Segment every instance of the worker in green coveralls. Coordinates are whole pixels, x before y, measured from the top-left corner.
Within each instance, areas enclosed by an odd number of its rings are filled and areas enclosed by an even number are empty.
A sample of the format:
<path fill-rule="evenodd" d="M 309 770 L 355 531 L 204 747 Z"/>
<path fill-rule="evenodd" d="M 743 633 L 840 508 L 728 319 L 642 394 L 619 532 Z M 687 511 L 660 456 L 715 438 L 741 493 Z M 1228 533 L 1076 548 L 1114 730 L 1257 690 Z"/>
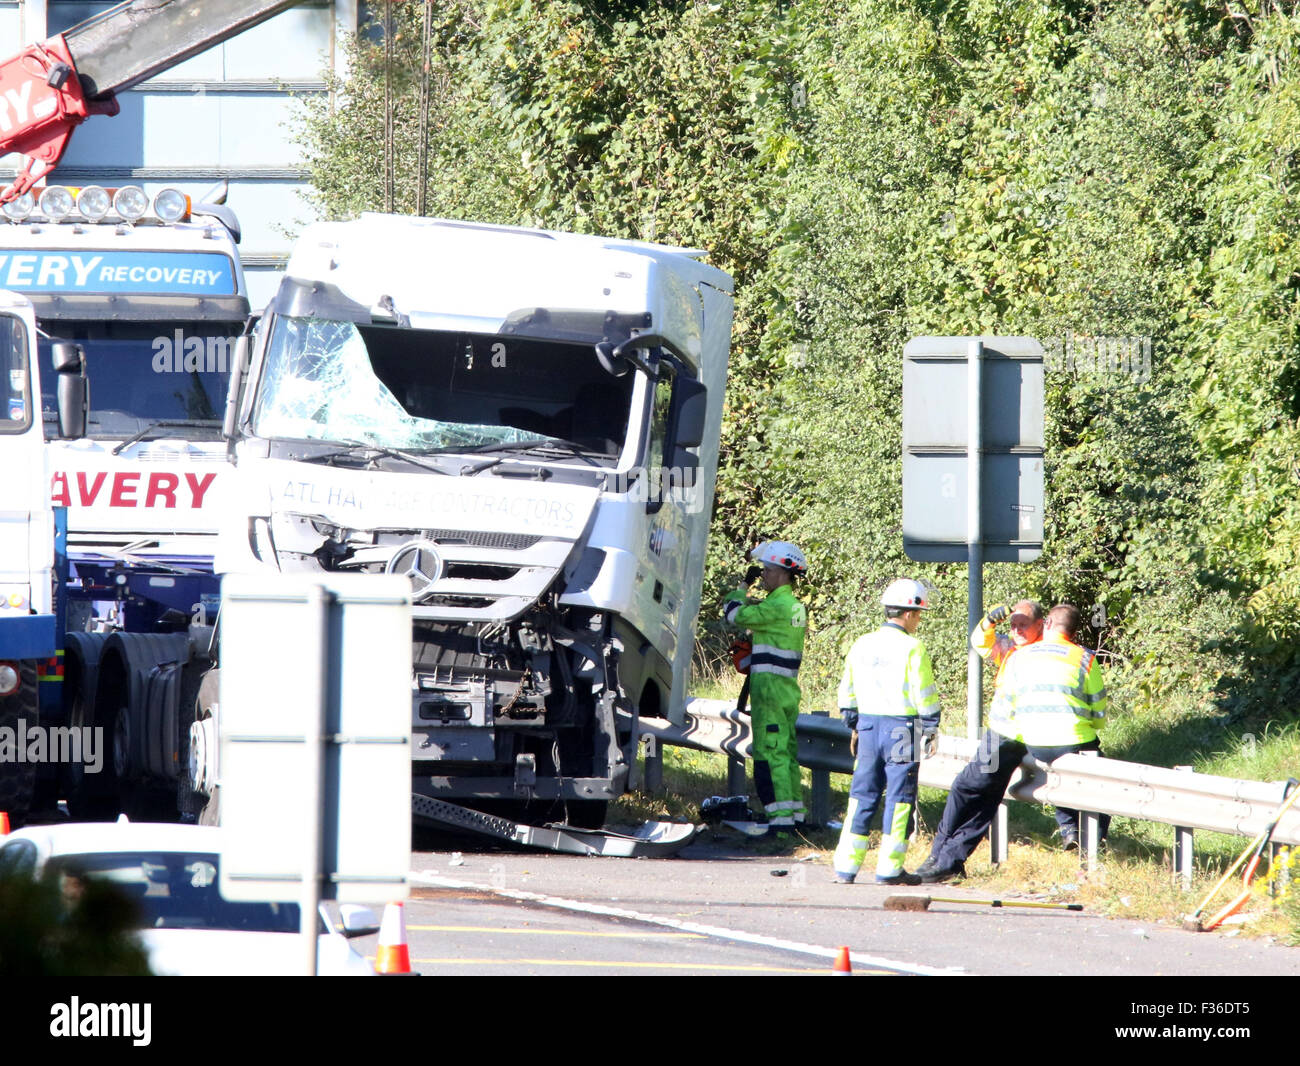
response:
<path fill-rule="evenodd" d="M 807 630 L 807 610 L 794 596 L 793 582 L 808 571 L 805 555 L 795 544 L 781 541 L 767 541 L 754 548 L 749 557 L 759 564 L 746 573 L 746 587 L 760 577 L 767 596 L 759 602 L 748 603 L 745 587 L 729 593 L 723 603 L 723 619 L 751 631 L 753 644 L 749 667 L 750 703 L 755 786 L 766 813 L 770 833 L 781 836 L 806 820 L 795 730 L 801 695 L 797 679 Z"/>

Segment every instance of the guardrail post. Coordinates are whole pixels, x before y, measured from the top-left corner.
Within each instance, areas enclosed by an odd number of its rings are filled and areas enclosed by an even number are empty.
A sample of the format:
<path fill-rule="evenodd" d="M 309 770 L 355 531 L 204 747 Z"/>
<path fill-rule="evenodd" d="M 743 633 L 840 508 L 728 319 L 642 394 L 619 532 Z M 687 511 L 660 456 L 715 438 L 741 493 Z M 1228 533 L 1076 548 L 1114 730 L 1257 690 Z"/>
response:
<path fill-rule="evenodd" d="M 744 759 L 733 755 L 728 757 L 727 770 L 726 795 L 730 796 L 741 795 L 748 795 L 748 788 L 746 772 L 746 763 Z"/>
<path fill-rule="evenodd" d="M 644 792 L 653 795 L 663 791 L 663 770 L 662 749 L 657 738 L 648 734 L 643 738 L 645 746 L 643 782 Z"/>
<path fill-rule="evenodd" d="M 1008 806 L 1004 800 L 999 805 L 990 826 L 990 841 L 991 861 L 996 865 L 1006 862 L 1008 857 Z"/>
<path fill-rule="evenodd" d="M 1081 845 L 1086 856 L 1087 867 L 1089 871 L 1096 869 L 1099 843 L 1100 825 L 1100 817 L 1096 812 L 1080 811 L 1080 819 Z"/>
<path fill-rule="evenodd" d="M 1190 890 L 1192 884 L 1194 859 L 1193 832 L 1191 827 L 1174 826 L 1174 849 L 1173 862 L 1175 873 L 1181 878 L 1184 891 Z M 1195 771 L 1191 765 L 1174 766 L 1174 770 L 1191 773 Z"/>
<path fill-rule="evenodd" d="M 1079 810 L 1080 847 L 1086 857 L 1086 864 L 1089 871 L 1095 870 L 1097 863 L 1100 829 L 1100 819 L 1097 812 Z M 1099 752 L 1095 750 L 1079 752 L 1084 756 L 1099 757 Z"/>
<path fill-rule="evenodd" d="M 814 825 L 822 827 L 830 820 L 831 797 L 830 780 L 830 770 L 812 769 L 811 774 L 812 782 L 809 815 L 809 821 Z M 829 711 L 814 711 L 810 713 L 820 717 L 829 718 Z"/>

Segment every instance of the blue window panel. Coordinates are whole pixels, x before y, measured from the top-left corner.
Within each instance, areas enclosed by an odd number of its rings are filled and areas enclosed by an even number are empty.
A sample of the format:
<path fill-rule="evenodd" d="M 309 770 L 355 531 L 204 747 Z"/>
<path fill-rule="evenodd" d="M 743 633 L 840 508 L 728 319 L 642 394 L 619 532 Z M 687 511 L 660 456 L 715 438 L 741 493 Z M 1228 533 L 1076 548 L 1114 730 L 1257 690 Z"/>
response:
<path fill-rule="evenodd" d="M 64 32 L 68 29 L 116 5 L 116 0 L 112 2 L 93 2 L 93 0 L 49 0 L 47 7 L 47 36 L 53 36 Z"/>
<path fill-rule="evenodd" d="M 229 80 L 320 80 L 332 54 L 333 14 L 329 6 L 300 6 L 289 10 L 225 43 L 225 78 Z M 292 42 L 292 48 L 286 48 L 286 42 Z"/>

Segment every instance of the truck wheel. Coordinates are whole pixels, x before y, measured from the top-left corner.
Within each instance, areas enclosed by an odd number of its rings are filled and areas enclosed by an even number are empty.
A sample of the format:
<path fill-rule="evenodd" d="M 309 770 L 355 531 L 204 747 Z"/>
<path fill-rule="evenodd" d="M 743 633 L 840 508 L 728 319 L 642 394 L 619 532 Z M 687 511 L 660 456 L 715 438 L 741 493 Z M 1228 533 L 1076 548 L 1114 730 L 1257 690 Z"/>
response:
<path fill-rule="evenodd" d="M 80 821 L 110 821 L 117 817 L 120 807 L 117 794 L 117 779 L 113 764 L 112 737 L 101 729 L 99 742 L 100 766 L 98 772 L 90 773 L 84 764 L 71 764 L 68 769 L 69 787 L 66 799 L 69 811 L 73 818 Z M 90 699 L 83 685 L 78 685 L 69 708 L 69 721 L 71 726 L 78 729 L 95 726 Z"/>
<path fill-rule="evenodd" d="M 14 758 L 0 762 L 0 810 L 8 814 L 11 828 L 18 828 L 24 824 L 33 806 L 36 788 L 37 765 Z M 11 730 L 4 735 L 18 737 L 24 729 L 38 727 L 39 714 L 35 665 L 28 661 L 19 663 L 20 681 L 18 690 L 8 697 L 0 699 L 0 729 Z"/>
<path fill-rule="evenodd" d="M 215 785 L 206 803 L 198 814 L 198 825 L 218 826 L 220 822 L 220 785 Z"/>

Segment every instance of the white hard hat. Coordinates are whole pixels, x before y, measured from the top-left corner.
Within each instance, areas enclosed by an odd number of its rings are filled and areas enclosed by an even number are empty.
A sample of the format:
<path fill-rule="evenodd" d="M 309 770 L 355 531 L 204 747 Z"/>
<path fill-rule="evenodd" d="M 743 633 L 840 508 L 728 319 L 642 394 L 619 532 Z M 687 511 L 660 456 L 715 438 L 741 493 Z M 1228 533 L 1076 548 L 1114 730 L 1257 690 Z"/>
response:
<path fill-rule="evenodd" d="M 881 600 L 883 606 L 907 609 L 926 609 L 930 606 L 928 589 L 921 583 L 911 579 L 900 578 L 894 581 L 886 588 Z"/>
<path fill-rule="evenodd" d="M 758 562 L 783 568 L 798 574 L 807 573 L 807 560 L 802 551 L 793 543 L 780 541 L 765 541 L 752 550 L 749 557 Z"/>

